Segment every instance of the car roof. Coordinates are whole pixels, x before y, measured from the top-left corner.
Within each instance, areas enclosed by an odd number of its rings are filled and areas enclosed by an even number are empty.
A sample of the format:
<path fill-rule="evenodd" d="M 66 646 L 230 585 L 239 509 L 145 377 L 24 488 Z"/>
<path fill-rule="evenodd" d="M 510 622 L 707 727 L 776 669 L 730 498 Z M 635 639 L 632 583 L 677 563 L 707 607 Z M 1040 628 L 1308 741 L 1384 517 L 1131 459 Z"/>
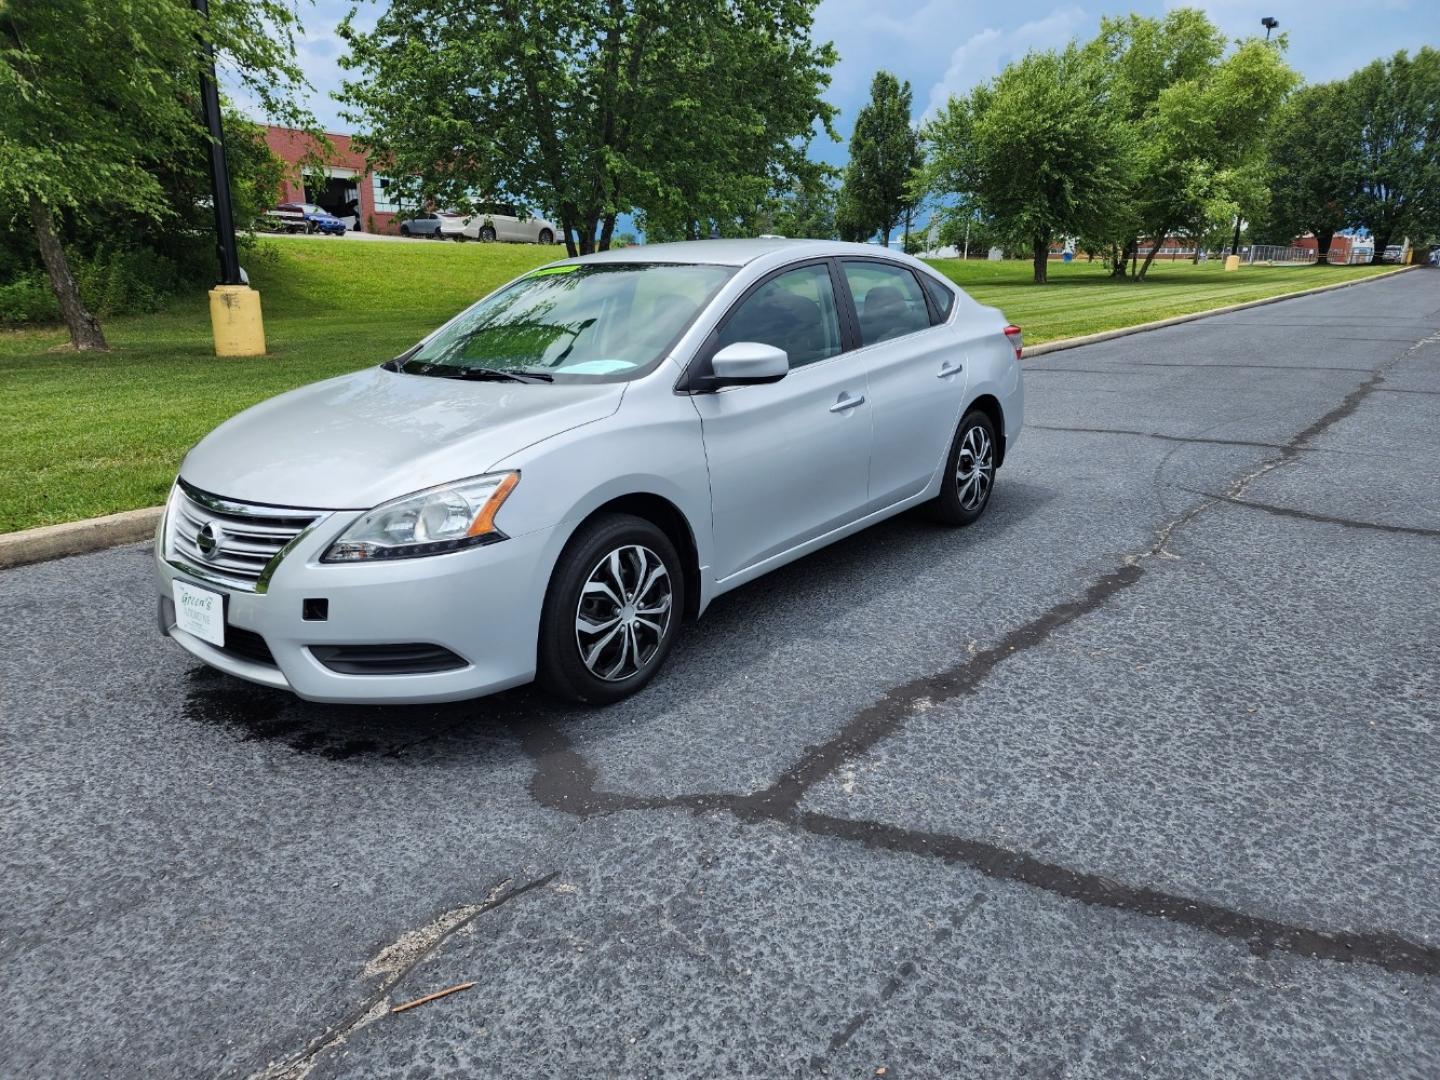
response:
<path fill-rule="evenodd" d="M 597 264 L 606 263 L 651 263 L 704 264 L 742 266 L 766 256 L 781 253 L 795 257 L 843 255 L 889 256 L 897 261 L 906 261 L 881 246 L 809 239 L 755 238 L 688 241 L 669 243 L 633 245 L 561 261 L 565 263 Z"/>

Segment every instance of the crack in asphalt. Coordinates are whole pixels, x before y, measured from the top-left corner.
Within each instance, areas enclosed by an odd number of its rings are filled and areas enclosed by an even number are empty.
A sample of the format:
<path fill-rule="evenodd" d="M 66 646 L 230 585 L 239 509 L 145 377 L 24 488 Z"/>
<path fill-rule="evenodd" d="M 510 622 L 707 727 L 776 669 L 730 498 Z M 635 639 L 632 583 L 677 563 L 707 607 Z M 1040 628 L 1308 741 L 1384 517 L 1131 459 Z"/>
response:
<path fill-rule="evenodd" d="M 1358 374 L 1370 374 L 1374 369 L 1359 367 L 1321 366 L 1248 363 L 1226 363 L 1222 362 L 1200 363 L 1182 363 L 1147 361 L 1129 361 L 1140 366 L 1191 370 L 1204 370 L 1208 368 L 1272 370 L 1286 371 L 1301 374 L 1313 371 L 1336 372 L 1346 372 Z"/>
<path fill-rule="evenodd" d="M 1330 515 L 1267 503 L 1196 491 L 1189 489 L 1183 489 L 1195 494 L 1205 495 L 1233 505 L 1261 511 L 1274 515 L 1294 518 L 1319 523 L 1336 525 L 1348 528 L 1378 531 L 1388 533 L 1433 537 L 1440 536 L 1440 528 L 1432 528 L 1372 522 Z"/>
<path fill-rule="evenodd" d="M 1076 427 L 1039 424 L 1027 424 L 1027 428 L 1041 430 L 1090 434 L 1125 435 L 1173 442 L 1281 450 L 1288 449 L 1284 444 L 1256 441 L 1223 439 L 1198 436 L 1184 436 L 1155 432 L 1127 429 Z M 1205 494 L 1198 492 L 1191 492 L 1195 494 Z"/>
<path fill-rule="evenodd" d="M 844 1047 L 863 1026 L 886 1004 L 911 981 L 923 965 L 925 955 L 919 954 L 899 964 L 877 993 L 873 1003 L 857 1012 L 840 1028 L 828 1040 L 828 1054 L 812 1056 L 809 1063 L 812 1069 L 824 1070 L 828 1057 Z M 977 893 L 963 910 L 951 915 L 948 925 L 939 927 L 932 932 L 930 945 L 931 951 L 951 940 L 987 899 L 985 893 Z"/>
<path fill-rule="evenodd" d="M 685 809 L 693 813 L 725 812 L 746 823 L 774 822 L 813 835 L 849 841 L 873 849 L 962 863 L 993 879 L 1019 883 L 1089 905 L 1172 922 L 1246 944 L 1258 955 L 1280 952 L 1339 963 L 1366 963 L 1394 973 L 1440 977 L 1440 950 L 1389 931 L 1363 932 L 1317 929 L 1252 915 L 1193 898 L 1126 883 L 1045 862 L 1026 853 L 965 837 L 799 810 L 800 803 L 815 785 L 903 728 L 907 720 L 937 704 L 972 694 L 1007 658 L 1025 653 L 1044 643 L 1057 631 L 1098 610 L 1144 577 L 1147 558 L 1177 559 L 1167 548 L 1174 533 L 1208 509 L 1236 501 L 1248 486 L 1271 471 L 1297 460 L 1313 439 L 1352 414 L 1383 382 L 1384 370 L 1423 345 L 1426 340 L 1368 373 L 1369 377 L 1329 410 L 1276 449 L 1280 452 L 1238 478 L 1224 495 L 1201 493 L 1203 500 L 1160 528 L 1150 548 L 1123 556 L 1120 564 L 1093 580 L 1081 595 L 1056 604 L 1036 618 L 1007 633 L 997 644 L 939 672 L 898 685 L 858 712 L 824 743 L 809 747 L 766 788 L 750 793 L 700 792 L 658 797 L 598 789 L 598 772 L 552 719 L 516 728 L 520 743 L 535 765 L 529 791 L 540 805 L 578 817 L 638 810 Z"/>
<path fill-rule="evenodd" d="M 511 889 L 509 880 L 503 881 L 491 889 L 486 901 L 481 904 L 452 909 L 418 930 L 410 931 L 372 958 L 365 967 L 365 974 L 386 976 L 372 993 L 338 1022 L 313 1039 L 300 1050 L 251 1075 L 250 1080 L 303 1080 L 312 1071 L 321 1055 L 346 1041 L 349 1036 L 387 1014 L 389 994 L 417 967 L 428 958 L 446 941 L 481 916 L 518 897 L 547 885 L 560 873 L 555 871 Z"/>

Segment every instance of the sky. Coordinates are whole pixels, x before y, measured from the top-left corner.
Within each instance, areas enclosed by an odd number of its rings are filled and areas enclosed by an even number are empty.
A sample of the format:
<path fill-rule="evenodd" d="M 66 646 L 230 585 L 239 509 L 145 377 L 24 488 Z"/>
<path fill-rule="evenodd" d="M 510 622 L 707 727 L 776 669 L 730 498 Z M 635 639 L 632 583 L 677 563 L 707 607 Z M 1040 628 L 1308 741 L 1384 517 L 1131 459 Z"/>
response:
<path fill-rule="evenodd" d="M 834 42 L 840 56 L 826 99 L 841 110 L 835 126 L 841 142 L 819 137 L 812 146 L 812 158 L 843 166 L 849 134 L 875 71 L 884 67 L 912 84 L 915 120 L 921 122 L 953 94 L 962 94 L 1029 50 L 1062 46 L 1072 38 L 1088 39 L 1098 31 L 1100 16 L 1135 12 L 1157 16 L 1176 6 L 1202 7 L 1230 38 L 1262 32 L 1260 17 L 1274 16 L 1289 39 L 1288 60 L 1308 82 L 1320 82 L 1342 77 L 1375 58 L 1428 45 L 1440 48 L 1440 0 L 1133 0 L 1129 3 L 1041 0 L 822 0 L 815 13 L 814 38 Z M 342 116 L 343 104 L 331 98 L 343 79 L 337 60 L 345 48 L 333 30 L 352 5 L 352 0 L 301 0 L 306 33 L 298 49 L 303 68 L 315 89 L 309 103 L 324 129 L 347 133 L 354 127 Z M 362 0 L 358 23 L 370 24 L 384 0 Z"/>

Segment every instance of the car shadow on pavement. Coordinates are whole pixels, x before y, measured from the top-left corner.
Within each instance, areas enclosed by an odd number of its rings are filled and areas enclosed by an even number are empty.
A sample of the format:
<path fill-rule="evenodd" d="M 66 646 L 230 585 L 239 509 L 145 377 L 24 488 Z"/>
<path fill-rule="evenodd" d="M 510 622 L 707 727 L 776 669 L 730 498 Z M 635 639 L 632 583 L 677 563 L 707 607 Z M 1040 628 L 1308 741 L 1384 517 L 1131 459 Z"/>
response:
<path fill-rule="evenodd" d="M 624 714 L 626 725 L 643 724 L 672 707 L 677 694 L 693 699 L 722 684 L 795 636 L 797 627 L 830 623 L 929 572 L 939 560 L 955 558 L 957 545 L 979 547 L 1000 542 L 1060 495 L 1049 486 L 1016 480 L 998 488 L 991 511 L 976 526 L 960 531 L 930 522 L 921 510 L 912 510 L 823 549 L 716 599 L 698 624 L 687 624 L 655 685 L 616 708 L 596 710 L 563 705 L 529 685 L 480 699 L 429 705 L 363 705 L 314 703 L 198 665 L 188 670 L 183 715 L 189 721 L 223 730 L 240 741 L 278 743 L 298 754 L 335 762 L 369 759 L 403 760 L 418 747 L 456 739 L 466 746 L 474 734 L 489 739 L 537 723 L 592 722 L 605 713 Z M 674 678 L 684 682 L 667 693 L 654 692 Z"/>

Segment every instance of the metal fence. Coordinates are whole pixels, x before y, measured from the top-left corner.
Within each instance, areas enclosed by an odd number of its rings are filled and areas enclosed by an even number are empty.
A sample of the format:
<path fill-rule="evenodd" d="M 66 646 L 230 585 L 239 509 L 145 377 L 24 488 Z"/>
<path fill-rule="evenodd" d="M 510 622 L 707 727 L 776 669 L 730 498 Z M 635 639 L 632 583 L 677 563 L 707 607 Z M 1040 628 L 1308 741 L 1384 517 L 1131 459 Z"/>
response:
<path fill-rule="evenodd" d="M 1245 260 L 1247 264 L 1271 265 L 1310 264 L 1316 261 L 1317 253 L 1314 249 L 1306 247 L 1262 245 L 1250 245 Z"/>

